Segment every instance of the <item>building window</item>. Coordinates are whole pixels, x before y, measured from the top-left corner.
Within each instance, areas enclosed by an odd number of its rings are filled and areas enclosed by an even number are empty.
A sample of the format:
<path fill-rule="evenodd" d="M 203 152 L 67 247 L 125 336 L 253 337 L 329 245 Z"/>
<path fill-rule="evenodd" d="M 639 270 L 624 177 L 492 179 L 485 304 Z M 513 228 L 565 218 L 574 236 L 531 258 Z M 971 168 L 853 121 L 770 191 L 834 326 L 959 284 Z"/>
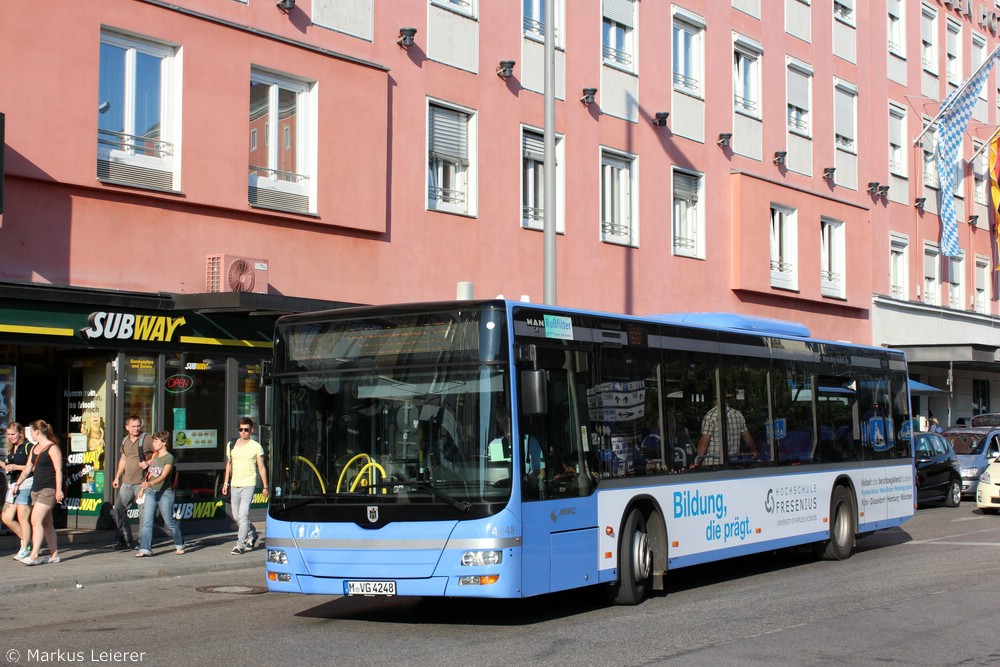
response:
<path fill-rule="evenodd" d="M 921 58 L 922 68 L 926 71 L 933 74 L 937 74 L 937 57 L 936 34 L 937 12 L 934 8 L 926 5 L 922 5 L 921 20 Z"/>
<path fill-rule="evenodd" d="M 471 195 L 471 173 L 473 166 L 471 156 L 474 152 L 470 147 L 470 139 L 474 114 L 469 112 L 432 103 L 428 108 L 428 209 L 463 214 L 473 214 Z"/>
<path fill-rule="evenodd" d="M 890 102 L 889 107 L 889 169 L 892 174 L 903 177 L 907 176 L 907 150 L 905 150 L 906 124 L 906 108 Z"/>
<path fill-rule="evenodd" d="M 839 150 L 856 154 L 855 140 L 856 136 L 856 106 L 858 89 L 851 84 L 838 80 L 835 85 L 835 148 Z"/>
<path fill-rule="evenodd" d="M 546 162 L 544 148 L 544 135 L 540 132 L 524 128 L 522 132 L 522 228 L 543 230 L 545 214 L 544 207 L 544 173 Z M 558 195 L 559 182 L 561 178 L 561 137 L 556 136 L 556 157 L 554 161 L 557 172 L 557 202 L 561 199 Z M 560 233 L 564 232 L 561 208 L 557 203 L 556 220 L 556 230 Z"/>
<path fill-rule="evenodd" d="M 702 96 L 701 83 L 703 76 L 703 46 L 704 22 L 697 22 L 698 17 L 688 18 L 686 12 L 683 18 L 676 12 L 673 21 L 673 83 L 674 89 L 696 96 Z"/>
<path fill-rule="evenodd" d="M 674 169 L 673 177 L 673 255 L 704 258 L 705 254 L 703 205 L 699 203 L 704 199 L 700 195 L 703 179 L 700 175 Z"/>
<path fill-rule="evenodd" d="M 789 132 L 805 136 L 810 136 L 810 129 L 809 116 L 811 93 L 812 71 L 808 66 L 795 62 L 790 62 L 787 68 L 787 125 Z"/>
<path fill-rule="evenodd" d="M 854 24 L 854 13 L 853 0 L 834 0 L 833 5 L 833 10 L 834 16 L 837 20 L 853 26 Z"/>
<path fill-rule="evenodd" d="M 975 203 L 985 205 L 987 204 L 987 197 L 988 151 L 982 142 L 973 141 L 973 146 L 974 154 L 978 155 L 972 164 L 973 178 L 973 199 Z"/>
<path fill-rule="evenodd" d="M 971 71 L 976 72 L 984 62 L 987 56 L 986 46 L 986 38 L 978 34 L 972 34 Z M 984 84 L 980 89 L 979 96 L 984 102 L 987 98 L 987 88 Z"/>
<path fill-rule="evenodd" d="M 972 379 L 972 410 L 975 415 L 987 413 L 991 412 L 991 405 L 990 398 L 991 394 L 990 381 L 985 379 Z"/>
<path fill-rule="evenodd" d="M 938 266 L 939 251 L 937 247 L 927 246 L 924 251 L 924 270 L 923 299 L 924 303 L 931 305 L 938 305 L 939 295 L 939 288 L 940 284 Z"/>
<path fill-rule="evenodd" d="M 890 295 L 894 298 L 904 300 L 908 299 L 908 238 L 894 234 L 891 236 L 890 251 Z"/>
<path fill-rule="evenodd" d="M 175 145 L 180 134 L 180 129 L 175 60 L 175 51 L 173 47 L 105 31 L 101 36 L 98 107 L 97 176 L 102 181 L 154 189 L 175 190 Z"/>
<path fill-rule="evenodd" d="M 987 258 L 977 258 L 976 263 L 975 286 L 975 296 L 972 304 L 975 311 L 979 313 L 986 313 L 987 295 L 987 287 L 990 275 Z"/>
<path fill-rule="evenodd" d="M 946 56 L 947 66 L 946 73 L 948 82 L 955 86 L 959 85 L 962 80 L 961 43 L 961 24 L 948 19 L 947 23 L 946 46 Z"/>
<path fill-rule="evenodd" d="M 925 187 L 936 189 L 939 187 L 939 177 L 936 157 L 937 153 L 936 125 L 925 132 L 922 139 L 923 173 L 923 180 Z M 925 119 L 924 124 L 926 129 L 927 122 Z"/>
<path fill-rule="evenodd" d="M 845 231 L 843 221 L 828 219 L 823 218 L 821 222 L 821 293 L 825 296 L 841 298 L 845 297 Z"/>
<path fill-rule="evenodd" d="M 947 264 L 948 268 L 948 284 L 949 298 L 948 307 L 954 309 L 964 309 L 964 292 L 962 276 L 963 266 L 962 258 L 958 257 L 950 257 Z"/>
<path fill-rule="evenodd" d="M 259 132 L 265 135 L 264 145 L 252 144 L 248 157 L 248 198 L 251 205 L 300 213 L 310 213 L 313 209 L 311 174 L 313 156 L 308 147 L 317 144 L 310 108 L 310 94 L 311 84 L 264 71 L 252 71 L 250 80 L 249 123 L 251 133 Z"/>
<path fill-rule="evenodd" d="M 761 51 L 747 46 L 742 40 L 738 39 L 734 51 L 733 69 L 734 87 L 734 107 L 737 112 L 756 118 L 760 118 L 760 65 Z"/>
<path fill-rule="evenodd" d="M 887 32 L 887 46 L 890 53 L 900 57 L 905 57 L 905 16 L 901 6 L 902 0 L 887 0 L 888 21 Z"/>
<path fill-rule="evenodd" d="M 430 0 L 432 4 L 469 17 L 475 17 L 475 0 Z"/>
<path fill-rule="evenodd" d="M 636 220 L 634 218 L 635 205 L 634 158 L 609 151 L 602 151 L 601 172 L 601 239 L 606 242 L 627 245 L 637 245 L 638 240 Z"/>
<path fill-rule="evenodd" d="M 527 37 L 539 40 L 544 40 L 546 21 L 545 10 L 546 0 L 523 0 L 523 34 Z M 553 5 L 556 16 L 552 27 L 555 46 L 561 46 L 560 19 L 562 15 L 562 0 L 554 0 Z"/>
<path fill-rule="evenodd" d="M 770 212 L 770 286 L 785 289 L 797 289 L 797 242 L 796 213 L 794 209 L 772 204 Z"/>
<path fill-rule="evenodd" d="M 633 66 L 634 53 L 633 42 L 634 17 L 635 9 L 633 0 L 603 0 L 603 58 L 605 63 L 631 70 Z"/>

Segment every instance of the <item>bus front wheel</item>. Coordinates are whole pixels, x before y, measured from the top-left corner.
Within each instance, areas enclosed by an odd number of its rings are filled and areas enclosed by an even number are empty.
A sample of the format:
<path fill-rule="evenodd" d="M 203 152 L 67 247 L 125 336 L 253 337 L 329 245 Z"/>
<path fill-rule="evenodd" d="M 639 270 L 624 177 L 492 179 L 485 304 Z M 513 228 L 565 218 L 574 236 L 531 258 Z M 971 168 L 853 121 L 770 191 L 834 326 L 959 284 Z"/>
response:
<path fill-rule="evenodd" d="M 645 598 L 651 582 L 652 564 L 652 553 L 650 549 L 645 517 L 638 509 L 633 509 L 629 514 L 622 531 L 619 547 L 619 580 L 609 587 L 609 599 L 613 604 L 626 605 L 639 604 Z"/>
<path fill-rule="evenodd" d="M 843 486 L 839 486 L 834 489 L 831 499 L 830 520 L 830 535 L 829 539 L 816 545 L 817 556 L 824 560 L 843 560 L 849 558 L 852 554 L 855 542 L 857 514 L 851 492 Z"/>

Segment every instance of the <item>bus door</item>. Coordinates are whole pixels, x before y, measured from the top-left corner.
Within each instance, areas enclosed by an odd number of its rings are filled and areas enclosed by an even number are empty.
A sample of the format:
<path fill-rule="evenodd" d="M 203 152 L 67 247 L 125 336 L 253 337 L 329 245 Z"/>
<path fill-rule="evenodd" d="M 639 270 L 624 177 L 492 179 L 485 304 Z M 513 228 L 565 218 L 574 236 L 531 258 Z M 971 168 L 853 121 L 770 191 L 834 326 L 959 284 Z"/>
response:
<path fill-rule="evenodd" d="M 547 348 L 531 345 L 532 363 L 520 369 L 516 428 L 521 476 L 523 557 L 522 592 L 525 596 L 573 588 L 597 582 L 598 562 L 598 529 L 596 524 L 595 469 L 588 429 L 586 386 L 582 381 L 588 367 L 588 358 L 584 353 L 564 348 Z"/>

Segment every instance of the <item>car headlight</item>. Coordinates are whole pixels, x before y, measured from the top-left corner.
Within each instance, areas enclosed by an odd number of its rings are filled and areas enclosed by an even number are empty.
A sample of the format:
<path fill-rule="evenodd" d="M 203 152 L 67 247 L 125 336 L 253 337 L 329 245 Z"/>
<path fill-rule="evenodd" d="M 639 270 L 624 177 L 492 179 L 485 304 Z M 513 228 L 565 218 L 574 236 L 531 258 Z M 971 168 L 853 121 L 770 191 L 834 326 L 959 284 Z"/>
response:
<path fill-rule="evenodd" d="M 462 566 L 491 566 L 500 564 L 502 561 L 502 550 L 485 550 L 483 551 L 467 551 L 462 554 L 461 562 Z"/>
<path fill-rule="evenodd" d="M 978 479 L 980 472 L 980 468 L 963 468 L 961 471 L 961 477 L 968 479 Z"/>
<path fill-rule="evenodd" d="M 989 484 L 991 483 L 990 474 L 987 470 L 981 474 L 979 482 L 980 481 L 981 484 Z"/>

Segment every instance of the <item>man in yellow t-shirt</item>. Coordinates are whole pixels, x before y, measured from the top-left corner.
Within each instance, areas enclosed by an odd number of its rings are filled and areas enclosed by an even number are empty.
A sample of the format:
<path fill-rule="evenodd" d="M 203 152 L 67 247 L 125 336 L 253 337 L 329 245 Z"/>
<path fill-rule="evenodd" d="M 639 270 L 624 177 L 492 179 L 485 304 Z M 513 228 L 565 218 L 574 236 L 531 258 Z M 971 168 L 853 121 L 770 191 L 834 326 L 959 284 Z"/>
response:
<path fill-rule="evenodd" d="M 258 473 L 263 487 L 262 493 L 266 499 L 269 494 L 263 449 L 258 441 L 251 439 L 254 423 L 250 417 L 242 417 L 239 421 L 239 437 L 227 444 L 226 455 L 226 464 L 222 489 L 224 496 L 232 486 L 232 512 L 238 523 L 238 534 L 237 543 L 230 554 L 242 554 L 248 550 L 252 550 L 260 536 L 249 519 L 249 512 Z"/>

